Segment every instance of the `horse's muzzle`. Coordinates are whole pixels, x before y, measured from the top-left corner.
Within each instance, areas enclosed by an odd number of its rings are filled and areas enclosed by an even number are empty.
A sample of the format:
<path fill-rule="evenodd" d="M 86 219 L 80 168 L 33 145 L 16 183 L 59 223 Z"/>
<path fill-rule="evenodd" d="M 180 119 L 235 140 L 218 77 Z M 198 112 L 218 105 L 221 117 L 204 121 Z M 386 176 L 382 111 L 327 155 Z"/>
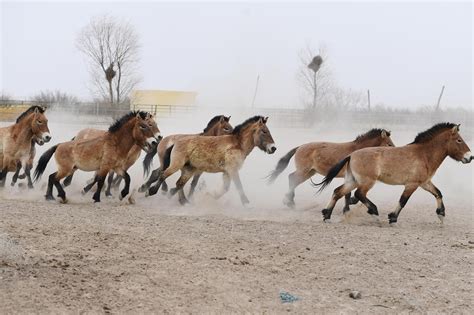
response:
<path fill-rule="evenodd" d="M 461 161 L 464 164 L 470 163 L 474 158 L 474 157 L 470 151 L 465 154 L 464 155 Z"/>
<path fill-rule="evenodd" d="M 268 146 L 267 144 L 266 151 L 269 154 L 273 154 L 276 150 L 277 149 L 275 145 L 273 144 L 269 144 Z"/>

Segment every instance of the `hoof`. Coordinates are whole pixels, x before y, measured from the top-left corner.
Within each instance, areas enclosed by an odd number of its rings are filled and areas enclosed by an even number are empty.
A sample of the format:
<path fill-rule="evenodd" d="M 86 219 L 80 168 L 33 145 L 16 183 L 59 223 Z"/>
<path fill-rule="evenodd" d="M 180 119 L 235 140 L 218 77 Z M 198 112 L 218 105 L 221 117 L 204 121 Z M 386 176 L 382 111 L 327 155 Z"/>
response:
<path fill-rule="evenodd" d="M 287 199 L 286 198 L 283 200 L 283 204 L 290 208 L 293 208 L 291 209 L 295 208 L 295 202 Z"/>
<path fill-rule="evenodd" d="M 67 204 L 68 202 L 67 198 L 62 199 L 64 198 L 60 198 L 59 202 L 62 204 Z"/>
<path fill-rule="evenodd" d="M 176 194 L 178 191 L 178 189 L 177 188 L 173 188 L 169 190 L 169 194 L 172 196 Z M 163 192 L 167 192 L 165 191 L 163 190 Z"/>
<path fill-rule="evenodd" d="M 328 209 L 323 209 L 322 212 L 323 216 L 323 220 L 326 222 L 328 220 L 330 220 L 331 216 L 331 211 Z"/>
<path fill-rule="evenodd" d="M 438 214 L 438 219 L 439 219 L 441 224 L 445 223 L 444 222 L 444 220 L 445 216 L 443 215 Z"/>
<path fill-rule="evenodd" d="M 17 182 L 11 182 L 11 187 L 15 186 L 15 183 Z"/>
<path fill-rule="evenodd" d="M 350 205 L 354 205 L 358 203 L 359 201 L 357 198 L 353 197 L 351 197 L 350 200 Z"/>
<path fill-rule="evenodd" d="M 388 214 L 388 219 L 390 224 L 394 224 L 397 223 L 398 216 L 394 213 L 393 212 Z"/>
<path fill-rule="evenodd" d="M 187 204 L 188 203 L 190 202 L 188 200 L 184 198 L 185 199 L 179 199 L 179 203 L 183 206 Z"/>
<path fill-rule="evenodd" d="M 323 222 L 326 223 L 332 223 L 331 219 L 323 219 Z"/>
<path fill-rule="evenodd" d="M 31 189 L 35 188 L 34 187 L 32 184 L 28 184 L 28 188 Z"/>
<path fill-rule="evenodd" d="M 51 195 L 45 195 L 45 199 L 48 201 L 53 201 L 56 199 Z"/>
<path fill-rule="evenodd" d="M 348 207 L 344 207 L 343 210 L 343 214 L 345 214 L 350 211 L 350 208 Z"/>
<path fill-rule="evenodd" d="M 147 187 L 144 185 L 143 185 L 139 187 L 138 192 L 142 193 L 147 191 Z"/>
<path fill-rule="evenodd" d="M 87 194 L 87 191 L 84 189 L 81 190 L 81 195 L 83 195 L 83 196 Z"/>

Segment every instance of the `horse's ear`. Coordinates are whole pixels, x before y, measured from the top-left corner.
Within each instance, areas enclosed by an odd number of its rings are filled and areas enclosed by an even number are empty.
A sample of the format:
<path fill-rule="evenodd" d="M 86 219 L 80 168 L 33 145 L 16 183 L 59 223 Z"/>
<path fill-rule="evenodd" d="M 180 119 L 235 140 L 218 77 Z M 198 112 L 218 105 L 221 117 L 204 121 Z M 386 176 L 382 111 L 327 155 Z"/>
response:
<path fill-rule="evenodd" d="M 387 130 L 382 130 L 381 134 L 382 138 L 385 138 L 390 136 L 389 132 L 385 131 Z"/>
<path fill-rule="evenodd" d="M 268 116 L 266 117 L 264 117 L 262 121 L 264 122 L 262 123 L 266 123 L 268 120 Z"/>
<path fill-rule="evenodd" d="M 225 119 L 228 123 L 230 120 L 231 116 L 227 116 L 229 117 L 225 117 Z"/>
<path fill-rule="evenodd" d="M 137 112 L 136 117 L 138 119 L 142 119 L 140 113 L 141 112 Z"/>
<path fill-rule="evenodd" d="M 35 107 L 34 112 L 36 115 L 37 113 L 38 115 L 39 111 L 38 107 Z"/>
<path fill-rule="evenodd" d="M 226 121 L 226 117 L 225 116 L 221 116 L 219 120 L 221 122 L 225 122 Z"/>
<path fill-rule="evenodd" d="M 452 133 L 454 134 L 459 132 L 460 128 L 460 124 L 455 125 L 452 129 Z"/>

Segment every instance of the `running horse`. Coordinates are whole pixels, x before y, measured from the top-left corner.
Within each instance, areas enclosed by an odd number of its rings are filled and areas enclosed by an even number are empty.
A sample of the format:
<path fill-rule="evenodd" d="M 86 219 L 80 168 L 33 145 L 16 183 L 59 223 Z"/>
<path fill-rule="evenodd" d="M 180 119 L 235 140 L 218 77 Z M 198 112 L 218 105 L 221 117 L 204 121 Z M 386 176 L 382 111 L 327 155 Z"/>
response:
<path fill-rule="evenodd" d="M 146 174 L 148 174 L 154 155 L 158 152 L 158 156 L 160 161 L 160 167 L 154 170 L 147 182 L 142 185 L 139 189 L 139 192 L 146 192 L 153 183 L 157 181 L 162 171 L 161 167 L 164 163 L 164 157 L 167 149 L 173 145 L 179 139 L 190 136 L 197 136 L 190 134 L 177 134 L 165 137 L 158 145 L 157 149 L 147 154 L 144 159 L 143 166 Z M 229 123 L 231 116 L 217 115 L 210 120 L 203 132 L 197 135 L 206 136 L 218 136 L 231 134 L 233 130 L 233 126 Z M 189 197 L 193 195 L 201 174 L 197 172 L 192 179 Z M 161 187 L 163 191 L 168 191 L 168 186 L 164 180 Z"/>
<path fill-rule="evenodd" d="M 44 172 L 50 159 L 54 154 L 58 170 L 49 176 L 48 186 L 45 198 L 49 200 L 54 200 L 53 194 L 53 184 L 58 191 L 58 195 L 63 203 L 67 202 L 65 191 L 60 183 L 61 179 L 72 174 L 78 169 L 85 171 L 96 171 L 95 180 L 85 188 L 86 192 L 97 183 L 97 190 L 92 197 L 95 202 L 100 202 L 100 196 L 106 176 L 112 170 L 125 179 L 125 186 L 121 192 L 120 199 L 124 198 L 129 194 L 130 182 L 130 177 L 125 168 L 129 152 L 135 144 L 148 152 L 156 146 L 161 136 L 155 121 L 149 113 L 141 111 L 131 111 L 112 124 L 103 136 L 87 140 L 77 141 L 73 140 L 55 145 L 42 155 L 35 170 L 34 179 L 38 180 Z"/>
<path fill-rule="evenodd" d="M 367 193 L 374 185 L 378 181 L 391 185 L 403 185 L 404 189 L 396 209 L 388 214 L 389 223 L 392 224 L 397 222 L 400 213 L 415 190 L 420 187 L 430 193 L 436 198 L 437 204 L 436 212 L 442 224 L 445 214 L 445 208 L 440 190 L 432 183 L 431 179 L 446 157 L 450 157 L 455 160 L 464 163 L 470 163 L 474 158 L 469 148 L 459 133 L 460 125 L 449 123 L 440 123 L 427 130 L 418 134 L 413 142 L 401 147 L 379 147 L 365 148 L 354 152 L 332 167 L 323 181 L 318 184 L 321 192 L 346 165 L 347 169 L 344 184 L 336 188 L 328 205 L 322 211 L 323 217 L 325 221 L 330 219 L 332 211 L 337 201 L 343 196 L 356 189 L 355 195 L 368 209 L 369 214 L 378 216 L 377 207 L 367 197 Z"/>
<path fill-rule="evenodd" d="M 0 128 L 0 186 L 4 188 L 6 177 L 8 172 L 19 172 L 19 168 L 23 168 L 27 177 L 29 178 L 29 188 L 33 188 L 31 181 L 29 164 L 32 160 L 32 153 L 34 159 L 34 142 L 40 145 L 50 141 L 51 137 L 48 126 L 48 120 L 45 115 L 46 108 L 34 105 L 29 108 L 19 116 L 13 125 L 6 127 Z"/>
<path fill-rule="evenodd" d="M 156 194 L 162 182 L 167 178 L 179 170 L 181 170 L 181 175 L 176 184 L 176 188 L 173 193 L 179 192 L 179 202 L 184 205 L 187 201 L 182 188 L 193 175 L 205 172 L 212 173 L 223 173 L 223 177 L 224 183 L 221 191 L 214 196 L 217 200 L 219 198 L 229 190 L 231 180 L 234 182 L 239 192 L 242 204 L 246 205 L 249 201 L 245 193 L 240 179 L 239 172 L 246 158 L 256 146 L 268 154 L 272 154 L 277 150 L 274 141 L 266 124 L 268 117 L 255 116 L 248 119 L 240 125 L 236 126 L 231 135 L 226 135 L 213 137 L 197 136 L 190 136 L 176 140 L 173 146 L 167 149 L 164 159 L 163 170 L 156 185 L 149 188 L 146 194 L 147 196 Z"/>
<path fill-rule="evenodd" d="M 79 141 L 96 138 L 100 137 L 106 134 L 107 131 L 98 129 L 91 128 L 87 128 L 80 131 L 73 139 L 75 141 Z M 131 149 L 128 154 L 126 162 L 124 167 L 126 171 L 136 162 L 139 157 L 141 153 L 141 147 L 137 145 L 133 145 Z M 112 196 L 111 191 L 112 185 L 117 187 L 120 185 L 120 181 L 123 177 L 117 176 L 114 182 L 114 172 L 110 171 L 108 175 L 107 182 L 107 187 L 105 193 L 106 196 Z M 62 182 L 65 187 L 69 186 L 72 182 L 73 174 L 70 175 Z M 159 136 L 157 140 L 161 140 L 161 136 Z M 86 188 L 82 191 L 90 190 Z M 91 180 L 93 181 L 96 176 Z"/>
<path fill-rule="evenodd" d="M 276 168 L 272 171 L 268 177 L 268 183 L 273 183 L 276 179 L 288 165 L 291 158 L 295 156 L 295 162 L 296 170 L 288 176 L 289 180 L 289 190 L 285 196 L 283 203 L 289 207 L 294 207 L 295 188 L 316 174 L 327 175 L 331 167 L 339 161 L 353 152 L 362 148 L 370 147 L 389 146 L 395 146 L 390 138 L 391 134 L 389 130 L 373 128 L 364 134 L 357 136 L 355 140 L 348 142 L 341 143 L 321 142 L 314 142 L 301 145 L 292 149 L 278 161 Z M 346 204 L 343 211 L 349 211 L 349 204 L 353 204 L 357 203 L 357 199 L 350 199 L 350 192 L 346 197 Z M 344 177 L 345 169 L 342 169 L 335 177 Z"/>

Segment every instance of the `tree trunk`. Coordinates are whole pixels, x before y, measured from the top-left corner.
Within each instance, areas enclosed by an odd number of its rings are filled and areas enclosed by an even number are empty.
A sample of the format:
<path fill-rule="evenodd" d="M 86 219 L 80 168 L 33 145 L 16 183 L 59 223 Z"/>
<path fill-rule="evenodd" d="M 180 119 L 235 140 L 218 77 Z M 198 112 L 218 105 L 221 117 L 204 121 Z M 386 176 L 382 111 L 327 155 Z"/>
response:
<path fill-rule="evenodd" d="M 114 103 L 114 97 L 112 85 L 112 81 L 110 80 L 109 82 L 108 80 L 109 86 L 110 102 L 112 106 Z"/>
<path fill-rule="evenodd" d="M 116 89 L 116 97 L 117 105 L 120 105 L 121 100 L 120 93 L 121 75 L 121 66 L 119 62 L 117 62 L 118 72 L 117 82 Z"/>
<path fill-rule="evenodd" d="M 317 106 L 317 76 L 316 72 L 314 72 L 313 83 L 313 90 L 314 88 L 313 95 L 313 110 L 315 110 Z"/>

